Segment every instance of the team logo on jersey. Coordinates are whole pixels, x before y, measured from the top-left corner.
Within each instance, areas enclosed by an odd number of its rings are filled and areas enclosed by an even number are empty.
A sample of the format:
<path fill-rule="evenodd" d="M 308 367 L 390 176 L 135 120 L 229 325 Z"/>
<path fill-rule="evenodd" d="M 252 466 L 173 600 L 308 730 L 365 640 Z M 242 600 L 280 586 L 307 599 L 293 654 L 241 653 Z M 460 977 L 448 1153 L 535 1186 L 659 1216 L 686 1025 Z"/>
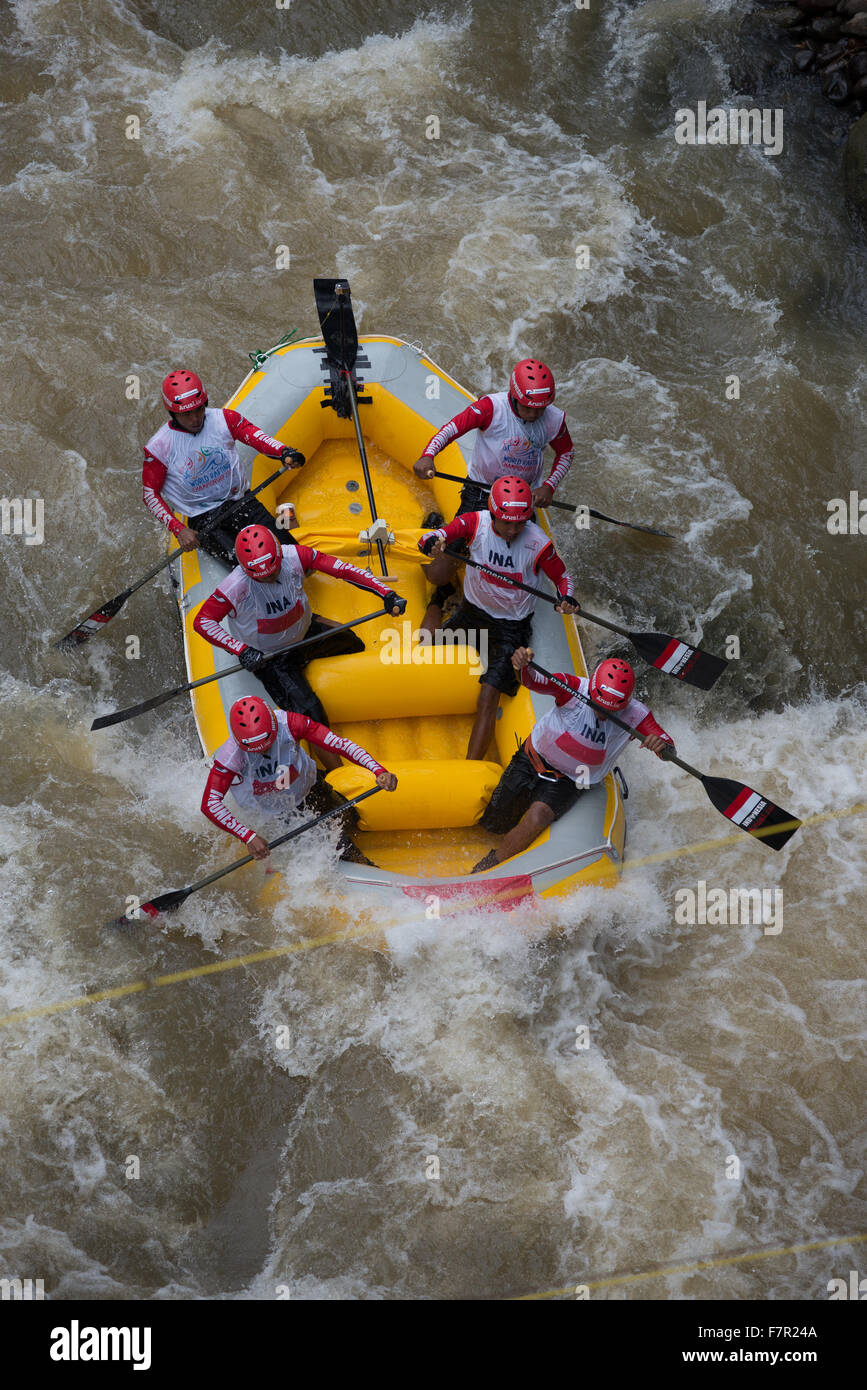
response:
<path fill-rule="evenodd" d="M 296 605 L 296 600 L 291 596 L 278 595 L 276 599 L 268 599 L 265 603 L 265 610 L 267 614 L 279 614 Z"/>
<path fill-rule="evenodd" d="M 195 455 L 189 456 L 184 462 L 183 470 L 186 483 L 194 491 L 200 491 L 210 487 L 224 478 L 230 472 L 230 462 L 222 446 L 203 446 L 196 451 Z"/>
<path fill-rule="evenodd" d="M 504 450 L 514 453 L 526 453 L 531 451 L 535 451 L 535 446 L 524 435 L 519 435 L 506 440 L 504 444 Z"/>

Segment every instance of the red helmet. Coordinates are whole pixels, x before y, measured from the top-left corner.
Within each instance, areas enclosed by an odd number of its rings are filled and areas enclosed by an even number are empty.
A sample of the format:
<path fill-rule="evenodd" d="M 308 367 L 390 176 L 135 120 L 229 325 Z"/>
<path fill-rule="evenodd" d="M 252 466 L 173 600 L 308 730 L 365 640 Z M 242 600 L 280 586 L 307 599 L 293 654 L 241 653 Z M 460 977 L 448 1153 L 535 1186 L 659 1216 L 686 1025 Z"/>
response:
<path fill-rule="evenodd" d="M 263 579 L 277 573 L 280 569 L 282 561 L 282 547 L 276 535 L 264 525 L 251 525 L 244 528 L 238 533 L 235 543 L 235 553 L 239 563 L 246 573 L 254 579 Z"/>
<path fill-rule="evenodd" d="M 169 413 L 182 413 L 196 409 L 207 404 L 208 399 L 201 380 L 197 374 L 180 368 L 169 373 L 162 382 L 162 397 Z"/>
<path fill-rule="evenodd" d="M 264 699 L 254 696 L 239 699 L 232 705 L 229 716 L 230 729 L 237 742 L 245 749 L 252 752 L 264 751 L 271 747 L 277 735 L 277 721 L 273 710 Z"/>
<path fill-rule="evenodd" d="M 555 396 L 555 384 L 553 375 L 548 367 L 537 359 L 525 359 L 518 363 L 512 371 L 509 384 L 509 389 L 511 397 L 525 407 L 543 407 L 552 403 Z"/>
<path fill-rule="evenodd" d="M 602 707 L 613 711 L 623 709 L 628 703 L 635 687 L 635 677 L 633 669 L 626 661 L 616 658 L 603 660 L 596 668 L 589 680 L 589 691 L 593 700 Z"/>
<path fill-rule="evenodd" d="M 533 513 L 532 491 L 526 481 L 517 477 L 509 476 L 498 479 L 491 488 L 489 499 L 489 511 L 495 518 L 508 521 L 527 521 Z"/>

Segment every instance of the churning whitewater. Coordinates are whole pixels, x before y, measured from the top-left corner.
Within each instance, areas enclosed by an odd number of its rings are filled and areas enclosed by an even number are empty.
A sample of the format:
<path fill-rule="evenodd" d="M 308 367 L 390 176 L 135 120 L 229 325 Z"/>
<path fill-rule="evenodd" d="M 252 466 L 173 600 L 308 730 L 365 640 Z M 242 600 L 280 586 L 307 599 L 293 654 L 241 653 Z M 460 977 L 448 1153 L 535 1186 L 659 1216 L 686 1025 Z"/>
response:
<path fill-rule="evenodd" d="M 0 215 L 4 225 L 3 498 L 43 502 L 41 541 L 4 509 L 0 731 L 5 749 L 0 984 L 2 1039 L 0 1274 L 41 1279 L 50 1299 L 497 1299 L 863 1232 L 864 961 L 865 535 L 828 528 L 834 501 L 863 491 L 865 234 L 837 196 L 842 116 L 778 61 L 747 0 L 610 0 L 606 4 L 388 3 L 178 6 L 171 0 L 14 0 L 0 17 Z M 359 900 L 353 942 L 322 942 L 342 913 L 333 821 L 274 855 L 286 892 L 263 909 L 258 863 L 191 897 L 178 915 L 108 940 L 99 929 L 133 897 L 192 882 L 238 852 L 199 812 L 206 767 L 188 702 L 91 734 L 91 720 L 186 679 L 177 606 L 166 574 L 135 594 L 107 630 L 70 657 L 52 645 L 75 621 L 162 557 L 165 536 L 141 504 L 141 447 L 165 419 L 159 381 L 180 363 L 197 370 L 220 406 L 249 371 L 248 352 L 317 331 L 310 281 L 325 274 L 349 278 L 360 329 L 416 342 L 471 392 L 501 391 L 519 357 L 550 363 L 576 448 L 565 498 L 674 533 L 667 546 L 600 522 L 583 531 L 552 512 L 555 541 L 588 609 L 632 630 L 666 629 L 711 652 L 737 651 L 724 678 L 704 695 L 642 665 L 640 691 L 692 766 L 760 788 L 806 822 L 780 855 L 721 821 L 697 782 L 636 748 L 622 758 L 629 789 L 627 859 L 621 883 L 502 913 L 430 915 L 407 898 L 384 924 Z M 845 1245 L 608 1286 L 593 1298 L 815 1299 L 857 1265 L 859 1247 Z M 674 113 L 699 105 L 784 110 L 783 149 L 677 142 Z M 763 892 L 777 918 L 709 911 L 711 890 Z M 292 954 L 156 987 L 160 977 L 289 945 Z M 600 628 L 581 627 L 588 663 L 628 650 Z M 43 1007 L 143 981 L 154 987 L 46 1014 Z"/>

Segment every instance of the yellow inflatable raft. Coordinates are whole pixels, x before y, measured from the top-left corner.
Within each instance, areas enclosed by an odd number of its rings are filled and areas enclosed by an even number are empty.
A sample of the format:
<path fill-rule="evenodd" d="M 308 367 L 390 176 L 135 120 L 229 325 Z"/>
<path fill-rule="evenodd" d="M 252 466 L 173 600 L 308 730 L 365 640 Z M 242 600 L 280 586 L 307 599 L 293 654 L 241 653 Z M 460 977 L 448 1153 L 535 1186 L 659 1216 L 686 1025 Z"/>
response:
<path fill-rule="evenodd" d="M 360 336 L 354 366 L 356 409 L 363 437 L 390 583 L 409 602 L 402 618 L 381 617 L 357 628 L 365 652 L 310 662 L 305 674 L 325 707 L 331 727 L 357 741 L 399 777 L 397 792 L 380 792 L 361 803 L 358 844 L 376 867 L 337 862 L 334 870 L 381 907 L 395 896 L 457 898 L 468 903 L 512 905 L 531 896 L 565 895 L 586 884 L 611 884 L 619 878 L 625 831 L 624 809 L 616 779 L 610 775 L 520 855 L 472 878 L 468 870 L 496 841 L 477 825 L 504 766 L 551 702 L 522 688 L 513 699 L 503 698 L 486 762 L 465 760 L 478 692 L 479 669 L 473 648 L 424 649 L 414 638 L 430 595 L 417 545 L 424 516 L 433 509 L 453 517 L 458 503 L 459 485 L 438 479 L 422 483 L 411 470 L 431 434 L 474 398 L 416 346 L 385 334 Z M 372 523 L 356 430 L 325 336 L 291 343 L 263 355 L 227 404 L 306 456 L 308 462 L 259 494 L 275 517 L 280 504 L 293 502 L 298 517 L 292 533 L 298 541 L 365 567 L 381 578 L 380 550 L 368 536 Z M 182 556 L 179 597 L 189 678 L 195 680 L 235 661 L 193 632 L 195 616 L 226 570 L 202 550 Z M 227 712 L 237 697 L 264 692 L 253 674 L 241 671 L 192 692 L 192 706 L 203 750 L 209 758 L 227 737 Z M 548 669 L 587 673 L 575 621 L 540 603 L 533 618 L 536 659 Z M 365 592 L 316 573 L 306 584 L 313 611 L 338 622 L 348 622 L 377 606 Z M 349 798 L 373 785 L 372 774 L 347 763 L 328 780 Z M 453 442 L 440 456 L 441 470 L 464 477 L 473 436 Z M 274 461 L 239 445 L 249 464 L 253 487 L 274 471 Z"/>

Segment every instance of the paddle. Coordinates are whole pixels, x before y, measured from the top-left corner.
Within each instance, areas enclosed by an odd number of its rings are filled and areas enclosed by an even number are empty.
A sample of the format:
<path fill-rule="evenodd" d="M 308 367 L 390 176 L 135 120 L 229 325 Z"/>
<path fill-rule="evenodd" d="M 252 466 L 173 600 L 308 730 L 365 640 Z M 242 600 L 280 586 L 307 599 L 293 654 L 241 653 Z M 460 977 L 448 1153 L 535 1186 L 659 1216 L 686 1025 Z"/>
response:
<path fill-rule="evenodd" d="M 141 905 L 138 911 L 155 918 L 168 911 L 176 910 L 191 895 L 255 859 L 254 854 L 248 854 L 229 865 L 186 887 L 164 893 Z M 271 850 L 297 837 L 326 819 L 353 806 L 383 789 L 376 785 L 343 804 L 337 805 L 268 843 L 268 849 Z M 124 914 L 103 925 L 104 929 L 117 928 L 121 929 L 135 926 L 138 919 Z"/>
<path fill-rule="evenodd" d="M 735 825 L 757 838 L 763 839 L 770 848 L 779 851 L 796 832 L 803 822 L 744 783 L 730 779 L 706 776 L 680 758 L 671 750 L 667 748 L 660 753 L 662 760 L 672 762 L 701 782 L 708 797 L 717 810 Z M 628 732 L 631 738 L 641 741 L 643 737 L 624 721 L 531 660 L 528 664 L 533 670 L 572 696 L 576 696 L 592 707 L 596 712 Z"/>
<path fill-rule="evenodd" d="M 676 539 L 673 535 L 663 530 L 652 528 L 646 525 L 630 523 L 613 518 L 592 508 L 586 508 L 587 512 L 591 517 L 651 535 L 669 539 Z M 433 476 L 462 484 L 470 481 L 481 491 L 491 491 L 489 486 L 459 476 L 441 472 L 435 470 Z M 574 512 L 584 509 L 575 504 L 567 503 L 553 498 L 546 506 Z"/>
<path fill-rule="evenodd" d="M 122 608 L 130 596 L 162 570 L 170 565 L 184 552 L 179 549 L 166 556 L 137 581 L 91 614 L 63 637 L 53 644 L 59 650 L 67 652 L 81 645 L 97 632 L 103 630 L 107 624 Z M 240 498 L 210 525 L 202 528 L 198 535 L 207 535 L 215 524 L 222 524 L 232 512 L 255 496 L 284 473 L 288 468 L 302 466 L 294 462 L 287 462 L 249 493 Z M 294 451 L 295 457 L 304 461 L 304 456 Z"/>
<path fill-rule="evenodd" d="M 592 614 L 580 606 L 580 616 L 587 621 L 605 628 L 627 638 L 635 648 L 641 658 L 657 669 L 692 686 L 704 690 L 710 689 L 729 664 L 726 659 L 693 647 L 682 640 L 663 633 L 649 632 L 633 632 Z M 498 571 L 473 560 L 446 545 L 445 553 L 501 581 L 526 591 L 556 606 L 561 601 L 560 597 L 529 586 Z"/>
<path fill-rule="evenodd" d="M 338 415 L 345 419 L 348 414 L 353 420 L 371 516 L 371 526 L 378 522 L 378 517 L 364 441 L 358 414 L 355 379 L 353 374 L 358 350 L 358 340 L 348 280 L 316 278 L 313 283 L 316 304 L 326 350 L 326 357 L 332 372 L 332 402 Z M 389 576 L 382 539 L 375 539 L 383 577 L 393 582 L 396 576 Z M 343 389 L 337 390 L 341 377 Z"/>
<path fill-rule="evenodd" d="M 241 662 L 213 674 L 163 692 L 137 705 L 96 718 L 91 725 L 91 732 L 126 721 L 158 707 L 176 696 L 192 690 L 205 684 L 246 669 Z M 331 637 L 379 617 L 386 615 L 388 610 L 383 608 L 336 627 L 331 627 L 282 650 L 269 654 L 251 671 L 252 675 L 268 662 L 288 653 L 293 654 L 299 650 L 327 637 Z"/>

